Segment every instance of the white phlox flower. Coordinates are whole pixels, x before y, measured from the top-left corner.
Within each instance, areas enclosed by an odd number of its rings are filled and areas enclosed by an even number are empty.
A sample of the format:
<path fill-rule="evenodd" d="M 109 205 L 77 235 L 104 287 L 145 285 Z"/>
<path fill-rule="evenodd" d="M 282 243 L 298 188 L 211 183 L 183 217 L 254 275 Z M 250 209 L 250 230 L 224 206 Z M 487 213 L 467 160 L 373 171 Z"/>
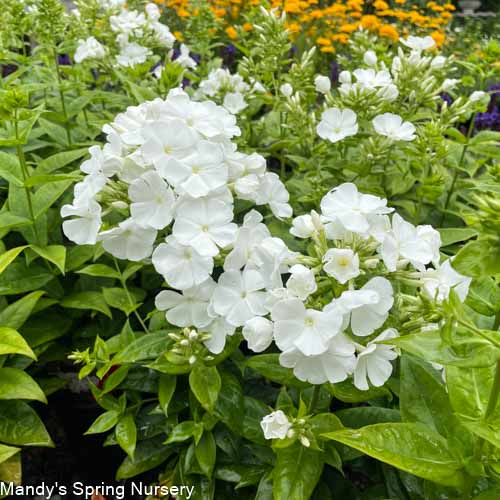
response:
<path fill-rule="evenodd" d="M 286 436 L 292 425 L 289 421 L 287 417 L 282 410 L 277 410 L 263 417 L 260 423 L 260 425 L 263 431 L 265 439 L 284 439 Z"/>
<path fill-rule="evenodd" d="M 398 336 L 397 330 L 389 328 L 376 337 L 376 338 L 368 343 L 358 355 L 353 375 L 354 385 L 361 390 L 369 390 L 369 385 L 368 381 L 375 387 L 382 387 L 391 375 L 393 368 L 391 361 L 397 358 L 397 354 L 394 349 L 394 346 L 376 343 L 379 342 L 389 340 Z"/>
<path fill-rule="evenodd" d="M 322 113 L 321 120 L 317 127 L 317 132 L 320 137 L 334 143 L 342 140 L 349 136 L 357 135 L 358 130 L 357 117 L 354 111 L 347 109 L 331 108 L 326 110 Z"/>

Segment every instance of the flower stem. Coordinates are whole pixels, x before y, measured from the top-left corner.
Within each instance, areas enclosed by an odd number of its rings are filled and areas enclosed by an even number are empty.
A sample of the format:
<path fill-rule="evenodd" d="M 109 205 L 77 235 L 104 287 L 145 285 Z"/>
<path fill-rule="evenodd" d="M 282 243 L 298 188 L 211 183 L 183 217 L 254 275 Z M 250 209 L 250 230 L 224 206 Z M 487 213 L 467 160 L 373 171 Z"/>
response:
<path fill-rule="evenodd" d="M 135 303 L 131 296 L 131 295 L 126 284 L 126 281 L 123 277 L 119 266 L 117 261 L 115 257 L 113 257 L 115 267 L 120 276 L 119 280 L 126 294 L 130 304 L 134 308 L 133 312 L 144 331 L 148 334 L 150 333 L 145 323 L 138 312 L 135 308 Z"/>
<path fill-rule="evenodd" d="M 54 59 L 58 84 L 59 94 L 63 116 L 64 116 L 64 124 L 67 138 L 68 146 L 71 147 L 72 145 L 71 133 L 70 132 L 69 123 L 66 106 L 65 100 L 64 93 L 62 89 L 62 80 L 60 72 L 57 52 L 55 47 L 53 51 L 54 53 Z"/>
<path fill-rule="evenodd" d="M 14 114 L 14 123 L 16 142 L 16 150 L 20 166 L 23 179 L 24 189 L 26 195 L 30 216 L 32 223 L 33 232 L 37 246 L 40 242 L 37 230 L 32 198 L 30 190 L 26 185 L 26 181 L 29 177 L 29 174 L 24 153 L 20 141 L 17 108 Z"/>
<path fill-rule="evenodd" d="M 462 150 L 461 156 L 458 164 L 454 171 L 452 182 L 446 198 L 444 206 L 442 210 L 442 214 L 440 224 L 442 227 L 446 216 L 446 211 L 449 205 L 452 196 L 454 192 L 460 169 L 465 158 L 466 153 L 468 149 L 469 144 L 469 140 L 471 136 L 474 129 L 474 124 L 476 116 L 476 112 L 472 117 L 469 126 L 467 134 L 467 141 Z"/>

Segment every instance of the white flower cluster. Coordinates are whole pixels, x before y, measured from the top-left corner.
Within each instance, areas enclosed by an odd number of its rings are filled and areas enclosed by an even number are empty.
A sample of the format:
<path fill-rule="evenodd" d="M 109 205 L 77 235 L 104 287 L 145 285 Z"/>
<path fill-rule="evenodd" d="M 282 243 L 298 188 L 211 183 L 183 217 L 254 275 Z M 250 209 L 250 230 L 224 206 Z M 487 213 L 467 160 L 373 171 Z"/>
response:
<path fill-rule="evenodd" d="M 115 35 L 116 43 L 119 51 L 116 57 L 116 65 L 124 67 L 133 67 L 138 64 L 144 63 L 152 54 L 149 40 L 153 40 L 153 44 L 168 49 L 173 49 L 175 38 L 168 26 L 160 22 L 160 11 L 157 5 L 153 3 L 146 4 L 144 13 L 136 10 L 128 10 L 122 1 L 111 1 L 106 0 L 101 2 L 101 6 L 106 10 L 105 16 L 109 16 L 109 23 L 111 30 Z M 108 53 L 108 49 L 94 37 L 78 40 L 78 46 L 74 57 L 76 64 L 87 60 L 103 59 Z M 189 49 L 182 44 L 181 49 L 181 57 L 176 61 L 184 67 L 196 67 L 196 62 L 189 55 Z"/>
<path fill-rule="evenodd" d="M 435 95 L 448 90 L 458 81 L 446 78 L 441 84 L 433 73 L 442 69 L 446 63 L 446 58 L 440 55 L 434 56 L 423 55 L 423 51 L 434 47 L 436 42 L 430 37 L 421 38 L 411 36 L 400 42 L 412 51 L 407 55 L 400 47 L 397 55 L 392 59 L 391 69 L 387 68 L 384 62 L 379 62 L 375 52 L 368 50 L 364 55 L 363 59 L 368 68 L 358 68 L 352 72 L 342 71 L 339 76 L 339 103 L 359 102 L 369 102 L 372 108 L 388 107 L 398 98 L 400 91 L 398 86 L 406 85 L 409 71 L 413 79 L 416 75 L 427 75 L 421 83 L 423 88 L 430 91 Z M 348 107 L 332 107 L 325 110 L 317 127 L 317 132 L 320 137 L 334 143 L 357 134 L 359 127 L 356 113 Z M 384 136 L 393 141 L 411 141 L 415 139 L 416 128 L 412 123 L 403 121 L 402 117 L 393 113 L 384 113 L 373 117 L 371 124 L 376 134 Z M 318 75 L 315 80 L 315 86 L 317 91 L 330 97 L 327 101 L 331 101 L 330 91 L 331 83 L 327 77 Z"/>
<path fill-rule="evenodd" d="M 250 96 L 254 92 L 265 92 L 265 88 L 256 81 L 251 85 L 244 81 L 243 77 L 238 74 L 231 74 L 228 69 L 218 68 L 210 72 L 207 79 L 201 81 L 194 97 L 200 100 L 207 98 L 217 98 L 228 111 L 233 114 L 237 114 L 248 106 L 245 97 Z"/>
<path fill-rule="evenodd" d="M 388 216 L 394 210 L 386 206 L 386 200 L 358 192 L 354 184 L 346 183 L 329 192 L 321 201 L 321 215 L 314 213 L 294 218 L 291 234 L 299 238 L 311 238 L 321 251 L 312 268 L 305 266 L 312 259 L 290 251 L 281 239 L 270 237 L 267 229 L 255 212 L 250 212 L 239 230 L 233 249 L 226 258 L 223 273 L 203 304 L 205 322 L 215 313 L 233 327 L 240 327 L 250 349 L 259 353 L 274 343 L 282 351 L 279 363 L 292 369 L 298 379 L 315 384 L 340 382 L 353 375 L 355 386 L 362 390 L 383 385 L 392 373 L 391 361 L 398 356 L 393 346 L 379 343 L 398 336 L 396 329 L 386 326 L 394 300 L 394 289 L 387 276 L 398 270 L 409 269 L 420 278 L 421 287 L 432 299 L 443 300 L 454 287 L 461 299 L 465 298 L 470 280 L 457 274 L 447 261 L 439 266 L 440 234 L 428 225 L 415 227 L 396 214 Z M 183 297 L 183 305 L 191 304 L 192 297 Z M 331 294 L 335 287 L 341 290 L 337 296 Z M 173 322 L 170 310 L 166 318 Z"/>
<path fill-rule="evenodd" d="M 231 139 L 240 134 L 235 117 L 211 101 L 195 102 L 179 88 L 171 91 L 165 100 L 159 99 L 129 108 L 103 129 L 107 136 L 105 147 L 94 146 L 89 149 L 91 157 L 80 166 L 86 175 L 83 181 L 74 186 L 74 202 L 61 208 L 62 217 L 72 217 L 63 223 L 64 234 L 77 244 L 93 244 L 100 240 L 105 250 L 118 258 L 139 261 L 152 256 L 154 266 L 172 288 L 184 291 L 179 297 L 173 292 L 163 292 L 158 299 L 159 307 L 173 309 L 168 315 L 173 324 L 212 328 L 218 332 L 224 331 L 224 324 L 217 315 L 228 316 L 229 332 L 263 310 L 254 303 L 246 313 L 243 305 L 230 313 L 225 308 L 233 303 L 215 304 L 209 315 L 206 309 L 215 284 L 211 278 L 215 258 L 229 250 L 224 267 L 230 273 L 222 275 L 215 296 L 221 296 L 224 283 L 247 291 L 250 300 L 255 290 L 265 288 L 256 272 L 239 272 L 250 256 L 254 227 L 258 227 L 262 216 L 253 210 L 240 228 L 233 221 L 233 196 L 262 205 L 268 205 L 277 217 L 292 216 L 288 193 L 276 174 L 267 172 L 265 158 L 255 153 L 249 155 L 237 151 Z M 275 243 L 264 225 L 260 224 L 261 240 L 268 238 L 269 252 L 262 260 L 271 268 Z M 179 319 L 182 311 L 182 301 L 187 301 L 192 319 Z M 213 350 L 222 350 L 225 339 L 224 333 Z M 167 237 L 161 242 L 156 243 L 160 231 Z"/>

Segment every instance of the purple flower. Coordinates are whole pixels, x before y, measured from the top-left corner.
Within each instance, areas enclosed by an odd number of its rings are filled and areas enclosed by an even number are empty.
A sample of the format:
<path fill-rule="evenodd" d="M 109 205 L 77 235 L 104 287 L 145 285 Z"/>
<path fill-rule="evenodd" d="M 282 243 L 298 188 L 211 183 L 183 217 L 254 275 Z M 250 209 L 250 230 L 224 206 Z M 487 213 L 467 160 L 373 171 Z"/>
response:
<path fill-rule="evenodd" d="M 339 76 L 341 70 L 340 66 L 336 61 L 332 61 L 330 64 L 330 79 L 332 82 L 332 84 L 337 85 Z"/>
<path fill-rule="evenodd" d="M 17 66 L 12 64 L 6 64 L 8 65 L 3 65 L 1 66 L 2 70 L 2 78 L 4 78 L 13 73 L 17 70 Z"/>
<path fill-rule="evenodd" d="M 447 103 L 449 107 L 453 102 L 453 98 L 450 95 L 446 93 L 441 93 L 443 94 L 440 94 L 441 99 Z"/>
<path fill-rule="evenodd" d="M 64 54 L 62 55 L 58 55 L 58 64 L 61 65 L 70 65 L 72 64 L 70 58 L 68 54 Z"/>

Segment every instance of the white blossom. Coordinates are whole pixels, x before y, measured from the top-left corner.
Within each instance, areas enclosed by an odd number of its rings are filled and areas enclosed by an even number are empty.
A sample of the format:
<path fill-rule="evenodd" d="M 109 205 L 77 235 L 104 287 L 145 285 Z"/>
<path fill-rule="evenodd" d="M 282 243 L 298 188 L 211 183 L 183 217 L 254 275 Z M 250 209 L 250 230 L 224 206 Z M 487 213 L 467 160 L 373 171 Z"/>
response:
<path fill-rule="evenodd" d="M 334 248 L 327 250 L 323 258 L 323 268 L 326 273 L 336 279 L 339 283 L 344 284 L 351 279 L 355 278 L 360 274 L 359 265 L 359 256 L 350 249 L 345 249 Z"/>
<path fill-rule="evenodd" d="M 244 338 L 247 342 L 249 348 L 254 352 L 261 352 L 267 349 L 271 344 L 273 340 L 273 323 L 264 317 L 257 316 L 246 321 L 243 327 L 242 332 Z"/>
<path fill-rule="evenodd" d="M 277 410 L 263 417 L 260 423 L 262 429 L 264 434 L 265 439 L 284 439 L 291 427 L 291 424 L 286 416 L 282 410 Z"/>
<path fill-rule="evenodd" d="M 385 113 L 375 117 L 372 122 L 376 132 L 381 135 L 388 137 L 393 140 L 411 141 L 415 139 L 415 126 L 409 122 L 403 122 L 403 119 L 398 115 L 390 113 Z"/>
<path fill-rule="evenodd" d="M 85 40 L 78 40 L 78 45 L 77 49 L 75 53 L 74 59 L 76 63 L 80 63 L 87 59 L 101 59 L 105 57 L 106 53 L 105 47 L 96 40 L 92 35 Z"/>
<path fill-rule="evenodd" d="M 357 135 L 358 130 L 357 117 L 354 111 L 347 109 L 331 108 L 326 110 L 322 113 L 321 120 L 317 127 L 317 132 L 320 137 L 334 143 L 340 141 L 349 136 Z"/>
<path fill-rule="evenodd" d="M 373 340 L 369 342 L 358 355 L 354 372 L 354 385 L 361 390 L 369 390 L 368 379 L 374 387 L 381 387 L 389 378 L 393 369 L 391 361 L 397 358 L 397 354 L 394 350 L 394 346 L 383 344 L 379 344 L 376 342 L 389 340 L 398 336 L 397 330 L 390 328 L 383 332 Z"/>

